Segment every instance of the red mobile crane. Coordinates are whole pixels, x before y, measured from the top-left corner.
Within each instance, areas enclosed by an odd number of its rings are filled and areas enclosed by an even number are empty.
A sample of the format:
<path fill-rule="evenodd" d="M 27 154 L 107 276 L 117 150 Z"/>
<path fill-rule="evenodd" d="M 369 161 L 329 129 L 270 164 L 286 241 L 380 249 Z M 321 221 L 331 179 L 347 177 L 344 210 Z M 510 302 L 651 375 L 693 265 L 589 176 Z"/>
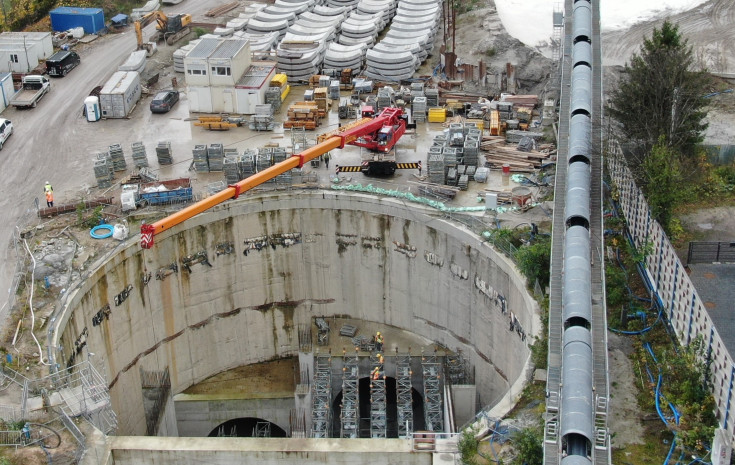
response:
<path fill-rule="evenodd" d="M 361 119 L 349 125 L 341 127 L 335 131 L 318 136 L 318 144 L 249 177 L 219 192 L 154 223 L 141 225 L 141 247 L 147 249 L 154 245 L 154 236 L 175 226 L 231 198 L 236 198 L 242 193 L 294 168 L 299 168 L 310 161 L 336 148 L 342 149 L 349 144 L 367 148 L 382 153 L 390 152 L 405 131 L 407 122 L 402 117 L 402 110 L 395 108 L 385 108 L 377 117 Z M 393 160 L 383 159 L 365 162 L 355 170 L 371 174 L 371 168 L 391 173 L 397 168 L 418 168 L 418 163 L 396 163 L 393 155 Z"/>

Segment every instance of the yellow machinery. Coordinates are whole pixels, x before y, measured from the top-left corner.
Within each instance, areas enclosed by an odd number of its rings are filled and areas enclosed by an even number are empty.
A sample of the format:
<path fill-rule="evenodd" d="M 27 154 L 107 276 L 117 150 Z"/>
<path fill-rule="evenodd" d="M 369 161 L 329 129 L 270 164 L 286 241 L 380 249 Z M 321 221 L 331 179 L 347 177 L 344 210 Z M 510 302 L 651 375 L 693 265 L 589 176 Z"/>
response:
<path fill-rule="evenodd" d="M 190 14 L 180 14 L 169 18 L 161 11 L 154 11 L 145 15 L 139 20 L 134 23 L 137 41 L 137 49 L 141 50 L 146 48 L 143 42 L 143 37 L 142 32 L 143 28 L 154 21 L 157 21 L 157 38 L 156 42 L 160 40 L 165 40 L 168 45 L 172 45 L 190 32 L 189 24 L 191 23 L 192 18 Z"/>

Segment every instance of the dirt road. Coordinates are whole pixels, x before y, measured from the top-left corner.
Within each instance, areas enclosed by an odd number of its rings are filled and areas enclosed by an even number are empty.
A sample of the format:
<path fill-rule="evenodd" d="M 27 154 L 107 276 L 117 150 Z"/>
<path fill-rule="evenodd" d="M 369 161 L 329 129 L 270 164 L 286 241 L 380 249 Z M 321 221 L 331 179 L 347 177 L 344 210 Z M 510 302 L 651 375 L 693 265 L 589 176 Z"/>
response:
<path fill-rule="evenodd" d="M 696 9 L 670 16 L 669 20 L 679 24 L 680 30 L 695 50 L 695 59 L 697 63 L 706 66 L 710 71 L 725 73 L 735 73 L 735 30 L 732 26 L 735 22 L 735 3 L 731 0 L 711 0 Z M 658 26 L 664 20 L 663 16 L 658 20 L 638 24 L 627 30 L 604 33 L 602 37 L 603 51 L 603 62 L 606 66 L 621 65 L 628 61 L 631 55 L 639 49 L 644 37 L 650 37 L 654 26 Z"/>

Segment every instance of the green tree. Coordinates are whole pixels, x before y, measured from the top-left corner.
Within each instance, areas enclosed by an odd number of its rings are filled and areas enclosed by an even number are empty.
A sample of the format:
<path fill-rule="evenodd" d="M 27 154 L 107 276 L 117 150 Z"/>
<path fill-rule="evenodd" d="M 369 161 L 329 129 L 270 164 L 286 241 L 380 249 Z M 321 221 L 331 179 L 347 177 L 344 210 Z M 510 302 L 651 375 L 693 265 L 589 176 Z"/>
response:
<path fill-rule="evenodd" d="M 652 215 L 670 236 L 672 232 L 671 229 L 673 210 L 684 198 L 686 190 L 681 166 L 680 155 L 673 149 L 666 146 L 662 137 L 658 144 L 653 147 L 650 153 L 643 161 L 641 168 L 642 177 L 641 186 L 645 194 Z"/>
<path fill-rule="evenodd" d="M 548 286 L 550 277 L 550 257 L 551 253 L 550 240 L 548 236 L 538 236 L 533 244 L 519 248 L 516 253 L 515 257 L 519 268 L 522 274 L 527 278 L 531 286 L 537 278 L 542 289 Z"/>
<path fill-rule="evenodd" d="M 529 465 L 540 465 L 543 460 L 543 450 L 541 429 L 536 427 L 521 430 L 513 434 L 512 438 L 513 442 L 513 446 L 517 453 L 513 464 L 520 465 L 528 464 Z"/>
<path fill-rule="evenodd" d="M 479 441 L 475 436 L 476 432 L 474 428 L 466 428 L 459 437 L 458 448 L 460 452 L 460 458 L 462 465 L 474 465 L 478 462 L 476 460 L 478 453 Z"/>
<path fill-rule="evenodd" d="M 665 20 L 660 29 L 654 28 L 651 38 L 645 38 L 639 54 L 634 54 L 624 70 L 622 80 L 612 92 L 607 111 L 619 124 L 623 137 L 637 147 L 631 165 L 634 172 L 653 147 L 663 136 L 667 146 L 688 157 L 694 157 L 696 145 L 703 140 L 703 134 L 707 127 L 705 120 L 707 102 L 705 98 L 709 84 L 708 74 L 703 70 L 695 70 L 692 48 L 682 36 L 677 25 Z"/>

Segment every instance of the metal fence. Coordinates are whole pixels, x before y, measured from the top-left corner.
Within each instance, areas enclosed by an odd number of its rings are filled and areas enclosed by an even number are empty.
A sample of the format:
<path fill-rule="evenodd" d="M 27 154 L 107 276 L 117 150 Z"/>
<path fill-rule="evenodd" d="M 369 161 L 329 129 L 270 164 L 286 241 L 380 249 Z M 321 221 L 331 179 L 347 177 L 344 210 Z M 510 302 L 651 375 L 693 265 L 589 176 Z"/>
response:
<path fill-rule="evenodd" d="M 735 242 L 698 242 L 689 242 L 687 261 L 688 264 L 703 263 L 713 263 L 718 262 L 723 263 L 735 263 Z"/>
<path fill-rule="evenodd" d="M 681 344 L 688 345 L 694 338 L 701 337 L 706 345 L 716 407 L 715 414 L 722 428 L 727 430 L 731 436 L 735 439 L 735 426 L 730 409 L 735 396 L 735 362 L 712 320 L 705 305 L 661 226 L 653 219 L 644 194 L 637 186 L 620 150 L 616 148 L 607 158 L 607 167 L 617 192 L 617 201 L 625 218 L 628 230 L 637 248 L 649 243 L 652 247 L 652 252 L 646 257 L 643 276 L 665 312 L 667 319 Z"/>

